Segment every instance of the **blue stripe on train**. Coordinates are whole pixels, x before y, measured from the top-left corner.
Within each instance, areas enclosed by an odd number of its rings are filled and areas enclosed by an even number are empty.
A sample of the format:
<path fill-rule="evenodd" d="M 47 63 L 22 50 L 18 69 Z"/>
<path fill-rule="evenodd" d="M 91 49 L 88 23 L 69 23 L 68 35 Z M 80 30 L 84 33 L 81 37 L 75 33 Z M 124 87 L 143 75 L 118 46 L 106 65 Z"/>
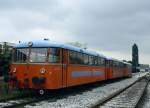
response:
<path fill-rule="evenodd" d="M 104 72 L 100 71 L 93 71 L 95 72 L 89 71 L 73 71 L 72 73 L 72 77 L 81 77 L 94 76 L 103 76 L 104 74 Z"/>

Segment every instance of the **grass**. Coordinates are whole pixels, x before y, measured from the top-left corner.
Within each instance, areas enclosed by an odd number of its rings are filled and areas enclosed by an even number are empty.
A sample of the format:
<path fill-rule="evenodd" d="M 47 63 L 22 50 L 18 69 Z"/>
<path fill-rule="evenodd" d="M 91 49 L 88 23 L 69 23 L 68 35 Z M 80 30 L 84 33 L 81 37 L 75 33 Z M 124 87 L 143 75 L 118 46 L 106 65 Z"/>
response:
<path fill-rule="evenodd" d="M 20 91 L 17 89 L 9 89 L 8 83 L 5 82 L 1 80 L 0 83 L 0 101 L 3 101 L 15 98 L 18 98 L 28 96 L 30 95 L 30 92 L 28 91 L 22 91 L 24 90 Z"/>

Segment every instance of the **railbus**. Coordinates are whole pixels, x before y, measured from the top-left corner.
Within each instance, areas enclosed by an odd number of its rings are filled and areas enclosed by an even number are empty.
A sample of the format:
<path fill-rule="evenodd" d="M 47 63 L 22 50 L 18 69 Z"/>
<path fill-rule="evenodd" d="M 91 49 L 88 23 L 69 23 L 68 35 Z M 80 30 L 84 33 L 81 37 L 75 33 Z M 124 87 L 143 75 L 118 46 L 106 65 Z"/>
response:
<path fill-rule="evenodd" d="M 20 43 L 13 48 L 12 61 L 9 74 L 10 76 L 10 86 L 14 85 L 18 87 L 18 88 L 39 90 L 40 94 L 43 94 L 45 89 L 46 90 L 59 89 L 74 86 L 100 81 L 110 79 L 130 76 L 129 68 L 128 66 L 129 64 L 123 62 L 115 59 L 109 59 L 103 55 L 96 52 L 76 47 L 71 45 L 45 40 L 40 40 L 42 41 L 36 41 L 24 42 Z"/>

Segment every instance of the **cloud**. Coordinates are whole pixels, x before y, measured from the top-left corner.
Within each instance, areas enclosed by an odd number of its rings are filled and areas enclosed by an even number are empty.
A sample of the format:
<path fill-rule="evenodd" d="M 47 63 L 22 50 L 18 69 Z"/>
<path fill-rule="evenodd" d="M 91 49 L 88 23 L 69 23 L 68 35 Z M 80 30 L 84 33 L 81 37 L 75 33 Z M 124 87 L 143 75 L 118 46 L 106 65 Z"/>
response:
<path fill-rule="evenodd" d="M 90 1 L 84 0 L 20 0 L 22 1 L 14 0 L 0 0 L 0 39 L 3 41 L 9 41 L 18 42 L 18 40 L 26 40 L 47 37 L 51 39 L 65 42 L 72 41 L 78 41 L 82 43 L 87 43 L 90 49 L 100 50 L 104 52 L 109 52 L 114 58 L 119 56 L 122 58 L 126 57 L 126 59 L 131 59 L 131 48 L 134 42 L 138 44 L 140 53 L 144 56 L 145 54 L 145 60 L 143 57 L 141 62 L 150 63 L 146 60 L 150 58 L 148 55 L 150 52 L 149 48 L 150 32 L 149 30 L 150 26 L 150 1 L 146 0 L 139 1 L 135 0 L 127 0 L 123 1 L 119 0 L 94 0 Z"/>

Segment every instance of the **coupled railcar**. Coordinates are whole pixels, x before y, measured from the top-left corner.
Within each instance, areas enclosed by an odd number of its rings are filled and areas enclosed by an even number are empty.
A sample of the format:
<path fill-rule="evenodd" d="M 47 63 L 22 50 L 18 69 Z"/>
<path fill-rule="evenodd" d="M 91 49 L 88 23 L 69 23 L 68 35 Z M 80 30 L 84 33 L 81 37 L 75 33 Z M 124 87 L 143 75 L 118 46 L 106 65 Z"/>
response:
<path fill-rule="evenodd" d="M 64 88 L 79 85 L 95 82 L 109 79 L 130 76 L 130 75 L 128 64 L 122 62 L 114 59 L 109 59 L 102 55 L 98 53 L 90 51 L 69 45 L 55 42 L 51 42 L 47 40 L 42 40 L 44 41 L 37 41 L 27 42 L 21 43 L 15 46 L 13 50 L 13 58 L 11 66 L 11 69 L 9 73 L 10 77 L 10 85 L 14 85 L 20 88 L 33 89 L 40 90 L 40 93 L 43 94 L 43 90 L 48 90 Z"/>
<path fill-rule="evenodd" d="M 113 58 L 108 58 L 107 56 L 106 63 L 106 67 L 107 79 L 112 79 L 124 77 L 131 77 L 132 75 L 132 68 L 130 63 L 128 63 L 121 61 L 118 60 Z"/>

